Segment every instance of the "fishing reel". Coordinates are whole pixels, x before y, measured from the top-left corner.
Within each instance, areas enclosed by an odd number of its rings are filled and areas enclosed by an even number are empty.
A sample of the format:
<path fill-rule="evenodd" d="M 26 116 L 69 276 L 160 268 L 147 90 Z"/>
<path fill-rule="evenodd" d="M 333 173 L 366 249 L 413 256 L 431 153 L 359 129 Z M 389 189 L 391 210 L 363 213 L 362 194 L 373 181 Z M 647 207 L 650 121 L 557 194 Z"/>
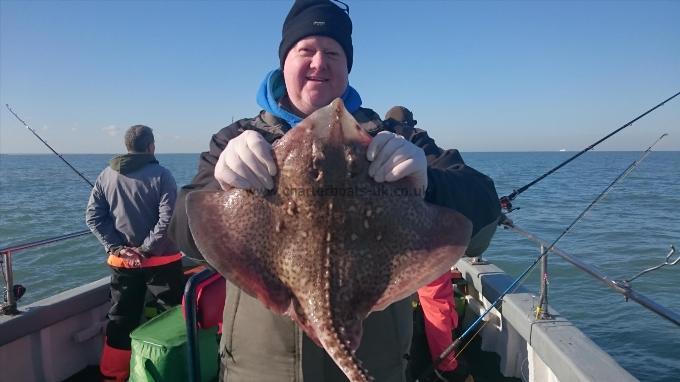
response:
<path fill-rule="evenodd" d="M 499 201 L 501 208 L 505 213 L 509 213 L 513 211 L 521 209 L 519 208 L 521 207 L 514 208 L 512 204 L 511 194 L 510 196 L 504 196 L 499 199 Z"/>
<path fill-rule="evenodd" d="M 21 298 L 25 293 L 27 289 L 22 285 L 18 284 L 14 284 L 12 290 L 13 288 L 13 293 L 15 301 L 19 301 Z"/>
<path fill-rule="evenodd" d="M 6 289 L 7 297 L 9 297 L 9 293 L 11 293 L 13 298 L 12 304 L 6 299 L 0 303 L 0 316 L 5 315 L 15 315 L 21 313 L 17 308 L 16 302 L 23 296 L 26 291 L 25 287 L 17 284 L 12 287 L 10 291 Z"/>

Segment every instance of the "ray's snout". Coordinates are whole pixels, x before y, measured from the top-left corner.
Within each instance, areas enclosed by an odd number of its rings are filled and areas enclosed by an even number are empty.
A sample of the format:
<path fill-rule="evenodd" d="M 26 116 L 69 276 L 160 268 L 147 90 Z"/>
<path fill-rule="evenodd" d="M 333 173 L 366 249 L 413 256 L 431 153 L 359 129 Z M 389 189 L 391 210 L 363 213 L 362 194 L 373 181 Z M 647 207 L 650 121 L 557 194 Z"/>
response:
<path fill-rule="evenodd" d="M 328 105 L 316 111 L 309 117 L 312 122 L 312 131 L 315 136 L 321 139 L 328 139 L 332 142 L 343 143 L 341 144 L 358 143 L 364 145 L 368 145 L 372 138 L 360 127 L 358 123 L 346 108 L 341 98 L 336 98 Z"/>

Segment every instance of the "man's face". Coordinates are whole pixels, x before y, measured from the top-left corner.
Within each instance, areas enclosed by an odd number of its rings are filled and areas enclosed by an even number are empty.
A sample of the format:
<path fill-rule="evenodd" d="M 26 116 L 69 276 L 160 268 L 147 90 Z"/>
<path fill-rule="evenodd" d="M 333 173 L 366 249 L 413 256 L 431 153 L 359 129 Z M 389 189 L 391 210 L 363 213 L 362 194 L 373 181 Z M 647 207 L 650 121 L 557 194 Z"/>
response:
<path fill-rule="evenodd" d="M 297 42 L 288 53 L 284 62 L 283 74 L 289 98 L 294 107 L 298 109 L 305 116 L 330 103 L 333 99 L 342 96 L 347 86 L 348 80 L 347 60 L 344 51 L 339 43 L 331 38 L 323 36 L 309 36 Z"/>

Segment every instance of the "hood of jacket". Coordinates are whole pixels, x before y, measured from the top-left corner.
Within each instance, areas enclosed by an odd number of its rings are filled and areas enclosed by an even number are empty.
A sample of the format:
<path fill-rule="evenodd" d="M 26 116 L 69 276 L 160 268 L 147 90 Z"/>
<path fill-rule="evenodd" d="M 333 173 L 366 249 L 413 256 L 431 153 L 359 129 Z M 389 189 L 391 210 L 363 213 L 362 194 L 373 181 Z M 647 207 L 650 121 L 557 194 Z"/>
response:
<path fill-rule="evenodd" d="M 296 115 L 285 109 L 280 105 L 279 101 L 286 93 L 286 89 L 282 71 L 278 68 L 269 72 L 265 77 L 258 90 L 256 98 L 257 102 L 263 109 L 277 117 L 286 121 L 292 127 L 296 126 L 303 118 Z M 352 114 L 361 107 L 362 101 L 358 92 L 348 84 L 346 89 L 341 98 L 345 104 L 345 108 Z"/>
<path fill-rule="evenodd" d="M 131 173 L 151 163 L 159 163 L 153 154 L 147 153 L 130 153 L 119 155 L 111 159 L 109 163 L 111 169 L 118 172 L 123 175 Z"/>

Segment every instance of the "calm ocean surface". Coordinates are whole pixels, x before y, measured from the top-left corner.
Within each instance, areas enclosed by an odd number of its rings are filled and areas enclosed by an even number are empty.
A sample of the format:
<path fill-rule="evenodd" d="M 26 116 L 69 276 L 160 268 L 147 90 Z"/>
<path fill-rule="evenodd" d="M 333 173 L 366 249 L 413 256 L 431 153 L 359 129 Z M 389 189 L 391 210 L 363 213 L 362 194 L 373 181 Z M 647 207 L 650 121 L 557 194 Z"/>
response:
<path fill-rule="evenodd" d="M 652 152 L 636 170 L 614 188 L 558 245 L 563 250 L 597 267 L 613 279 L 628 278 L 644 269 L 662 263 L 672 243 L 680 250 L 680 213 L 674 209 L 680 207 L 680 152 Z M 679 381 L 680 375 L 680 329 L 633 302 L 625 302 L 622 296 L 553 255 L 550 261 L 550 304 L 571 321 L 636 377 L 643 381 Z M 86 229 L 84 211 L 89 194 L 89 186 L 53 154 L 46 155 L 0 155 L 0 248 Z M 619 173 L 640 156 L 638 152 L 589 152 L 519 196 L 513 204 L 522 208 L 510 215 L 518 226 L 552 242 L 571 222 Z M 20 303 L 27 304 L 73 287 L 105 277 L 108 273 L 102 248 L 93 236 L 89 236 L 17 253 L 14 257 L 14 280 L 29 289 Z M 499 194 L 505 196 L 574 154 L 567 152 L 542 152 L 538 153 L 462 153 L 468 164 L 493 177 Z M 514 232 L 499 231 L 485 257 L 515 277 L 531 264 L 538 254 L 537 248 Z M 680 264 L 647 274 L 634 281 L 635 290 L 680 313 Z M 157 156 L 160 162 L 171 170 L 180 186 L 189 182 L 197 167 L 198 154 L 162 154 Z M 67 160 L 93 182 L 112 155 L 63 155 Z M 525 285 L 537 292 L 535 270 Z"/>

